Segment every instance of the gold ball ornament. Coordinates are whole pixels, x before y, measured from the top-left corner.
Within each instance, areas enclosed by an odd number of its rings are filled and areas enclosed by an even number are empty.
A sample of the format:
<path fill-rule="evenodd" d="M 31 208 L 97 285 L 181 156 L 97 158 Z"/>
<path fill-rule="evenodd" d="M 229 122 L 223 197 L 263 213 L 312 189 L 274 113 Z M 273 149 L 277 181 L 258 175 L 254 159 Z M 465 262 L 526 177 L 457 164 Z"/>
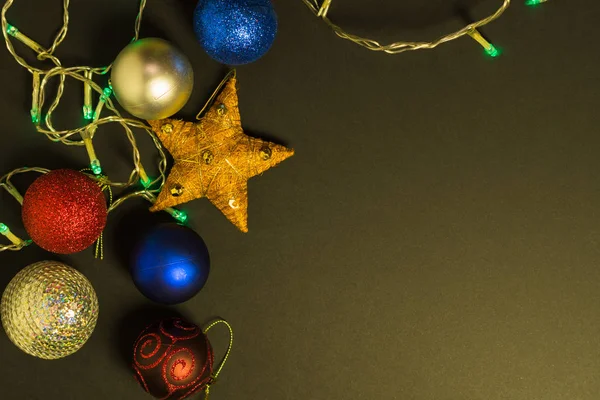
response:
<path fill-rule="evenodd" d="M 85 276 L 71 267 L 59 262 L 51 261 L 42 261 L 28 266 L 19 272 L 10 282 L 3 293 L 0 309 L 2 324 L 10 340 L 19 348 L 27 354 L 44 359 L 58 359 L 72 354 L 81 348 L 93 333 L 98 317 L 98 302 L 96 294 L 91 284 Z"/>
<path fill-rule="evenodd" d="M 192 92 L 194 81 L 193 70 L 190 62 L 186 56 L 167 41 L 157 38 L 146 38 L 131 43 L 120 52 L 112 66 L 111 83 L 115 96 L 121 106 L 131 114 L 139 118 L 149 120 L 166 118 L 178 112 L 187 102 Z"/>

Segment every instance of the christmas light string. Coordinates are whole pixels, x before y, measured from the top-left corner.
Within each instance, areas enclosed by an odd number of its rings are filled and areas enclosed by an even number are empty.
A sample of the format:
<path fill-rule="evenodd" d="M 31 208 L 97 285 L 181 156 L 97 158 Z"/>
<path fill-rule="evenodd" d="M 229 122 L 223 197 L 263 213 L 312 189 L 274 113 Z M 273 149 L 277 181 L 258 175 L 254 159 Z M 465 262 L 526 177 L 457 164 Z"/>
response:
<path fill-rule="evenodd" d="M 127 194 L 113 202 L 113 196 L 112 189 L 106 176 L 102 175 L 98 176 L 86 173 L 90 178 L 95 179 L 100 187 L 108 192 L 109 200 L 109 206 L 107 212 L 109 213 L 115 209 L 121 204 L 127 200 L 134 197 L 141 197 L 153 204 L 156 202 L 156 197 L 152 192 L 145 189 Z M 36 172 L 44 174 L 51 171 L 49 169 L 34 167 L 22 167 L 12 171 L 0 178 L 0 188 L 5 190 L 18 201 L 21 206 L 23 203 L 23 197 L 10 180 L 15 175 L 30 172 Z M 0 233 L 11 241 L 12 245 L 0 245 L 0 252 L 8 250 L 15 251 L 20 250 L 33 242 L 30 240 L 24 240 L 13 234 L 6 224 L 0 222 Z M 175 219 L 181 223 L 187 222 L 187 213 L 173 208 L 168 208 L 163 211 L 168 213 Z M 95 253 L 96 257 L 103 258 L 103 236 L 101 235 L 97 243 Z M 81 172 L 92 172 L 91 169 L 85 169 Z"/>
<path fill-rule="evenodd" d="M 443 36 L 431 42 L 407 42 L 401 41 L 386 45 L 383 45 L 376 41 L 371 39 L 361 37 L 347 32 L 342 28 L 331 21 L 327 16 L 333 0 L 302 0 L 315 16 L 323 20 L 334 32 L 338 36 L 373 51 L 384 52 L 390 54 L 397 54 L 409 51 L 428 49 L 432 49 L 442 44 L 468 35 L 481 45 L 489 56 L 493 57 L 497 57 L 500 53 L 498 49 L 481 35 L 478 29 L 498 19 L 510 6 L 511 0 L 504 0 L 499 8 L 491 15 L 476 22 L 472 23 L 457 31 Z M 526 0 L 525 5 L 535 6 L 548 0 Z"/>
<path fill-rule="evenodd" d="M 33 80 L 31 118 L 38 132 L 45 134 L 52 141 L 62 143 L 69 146 L 84 146 L 90 161 L 91 176 L 99 181 L 102 187 L 115 187 L 126 189 L 138 183 L 142 185 L 143 189 L 129 193 L 117 199 L 109 205 L 108 211 L 110 212 L 127 200 L 134 197 L 141 197 L 152 203 L 156 202 L 156 194 L 160 192 L 166 179 L 167 160 L 163 147 L 154 132 L 143 122 L 122 117 L 111 99 L 112 91 L 109 80 L 108 87 L 101 87 L 94 80 L 94 75 L 105 76 L 110 70 L 112 65 L 96 68 L 84 66 L 70 67 L 63 67 L 59 59 L 53 54 L 65 38 L 68 32 L 70 0 L 63 0 L 63 22 L 50 47 L 46 49 L 7 21 L 6 14 L 15 0 L 6 0 L 1 13 L 3 33 L 7 49 L 16 61 L 31 73 Z M 332 28 L 336 35 L 373 51 L 381 51 L 391 54 L 423 49 L 432 49 L 443 43 L 468 35 L 480 44 L 489 56 L 496 57 L 499 53 L 498 49 L 481 35 L 478 29 L 498 19 L 510 5 L 510 0 L 504 0 L 501 6 L 490 16 L 468 25 L 456 32 L 443 36 L 432 42 L 398 42 L 383 46 L 375 40 L 364 38 L 348 33 L 329 19 L 328 14 L 333 0 L 302 0 L 312 12 Z M 123 128 L 132 148 L 133 169 L 126 182 L 111 182 L 102 172 L 102 167 L 94 149 L 93 140 L 98 128 L 108 123 L 119 123 Z M 83 116 L 88 124 L 69 130 L 56 130 L 52 122 L 52 113 L 60 103 L 67 78 L 74 79 L 83 83 Z M 159 176 L 155 179 L 149 178 L 141 162 L 141 157 L 132 128 L 140 129 L 146 132 L 152 140 L 159 155 L 158 170 Z M 17 54 L 12 43 L 13 37 L 34 51 L 40 61 L 50 60 L 55 67 L 45 70 L 33 67 Z M 0 185 L 22 204 L 22 196 L 10 182 L 10 177 L 15 174 L 32 171 L 45 173 L 49 171 L 42 168 L 20 168 L 6 175 L 0 181 Z M 9 239 L 12 245 L 0 246 L 0 251 L 9 250 L 20 250 L 32 241 L 19 239 L 6 225 L 0 223 L 0 233 Z M 41 116 L 44 109 L 46 86 L 52 78 L 58 78 L 59 83 L 53 100 L 48 107 L 45 116 Z M 141 0 L 135 22 L 133 42 L 139 38 L 142 17 L 146 4 L 146 0 Z M 180 210 L 169 208 L 165 210 L 182 224 L 188 216 Z M 548 0 L 525 0 L 526 5 L 538 5 Z M 93 107 L 93 93 L 99 95 L 98 103 Z M 112 115 L 101 117 L 102 113 L 106 108 Z M 219 88 L 217 89 L 206 105 L 210 104 Z M 79 135 L 81 139 L 72 138 Z M 235 71 L 229 73 L 235 75 Z"/>
<path fill-rule="evenodd" d="M 63 25 L 50 48 L 46 49 L 25 35 L 7 22 L 6 13 L 15 0 L 7 0 L 2 10 L 2 26 L 7 48 L 16 61 L 30 72 L 33 76 L 33 86 L 31 116 L 38 132 L 45 134 L 50 140 L 68 145 L 85 146 L 90 160 L 90 167 L 96 175 L 100 175 L 102 171 L 100 162 L 97 158 L 93 147 L 92 140 L 99 126 L 115 122 L 121 124 L 124 129 L 133 149 L 133 158 L 134 168 L 127 182 L 121 183 L 109 182 L 110 186 L 127 187 L 133 185 L 140 179 L 146 188 L 164 180 L 164 173 L 166 169 L 166 157 L 158 140 L 148 126 L 137 120 L 123 118 L 115 107 L 111 99 L 112 91 L 111 87 L 102 88 L 93 81 L 93 74 L 104 75 L 110 71 L 111 66 L 96 68 L 82 66 L 67 68 L 63 67 L 59 59 L 52 54 L 66 36 L 68 30 L 69 16 L 69 0 L 63 0 Z M 80 81 L 84 84 L 84 101 L 83 114 L 88 124 L 74 129 L 57 131 L 52 124 L 52 113 L 59 105 L 64 89 L 65 81 L 67 76 Z M 140 161 L 140 154 L 131 128 L 141 128 L 152 138 L 161 158 L 159 165 L 160 178 L 150 181 Z M 56 66 L 48 70 L 41 70 L 30 65 L 16 53 L 11 41 L 11 37 L 17 39 L 37 53 L 38 60 L 51 60 Z M 53 77 L 58 77 L 59 81 L 56 96 L 50 105 L 44 118 L 40 117 L 45 101 L 45 87 Z M 138 39 L 142 15 L 147 0 L 142 0 L 136 17 L 134 41 Z M 95 108 L 91 107 L 92 91 L 99 94 L 100 98 Z M 115 115 L 100 118 L 102 112 L 105 107 Z M 75 135 L 80 135 L 82 140 L 71 139 Z"/>
<path fill-rule="evenodd" d="M 32 168 L 24 167 L 13 170 L 0 178 L 0 187 L 4 189 L 22 205 L 23 201 L 23 197 L 21 195 L 12 183 L 11 178 L 15 175 L 30 172 L 36 172 L 44 174 L 50 171 L 50 170 L 42 168 Z M 13 251 L 17 251 L 30 244 L 31 244 L 31 240 L 24 240 L 12 233 L 8 226 L 4 223 L 0 223 L 0 233 L 8 239 L 13 244 L 9 245 L 0 245 L 0 252 L 8 250 Z"/>
<path fill-rule="evenodd" d="M 8 51 L 19 64 L 31 73 L 33 82 L 32 97 L 31 118 L 38 132 L 42 133 L 53 142 L 59 142 L 65 145 L 85 147 L 90 161 L 89 167 L 92 173 L 87 175 L 97 180 L 102 187 L 128 188 L 139 183 L 143 188 L 120 197 L 110 204 L 108 209 L 109 213 L 127 200 L 136 197 L 141 197 L 152 203 L 156 200 L 155 194 L 160 192 L 166 179 L 167 159 L 163 147 L 151 128 L 141 121 L 122 117 L 111 99 L 112 89 L 109 82 L 108 87 L 102 87 L 93 81 L 94 75 L 105 76 L 110 70 L 112 65 L 96 68 L 86 66 L 64 67 L 60 61 L 53 53 L 66 37 L 69 23 L 69 0 L 63 0 L 63 19 L 62 26 L 56 35 L 51 46 L 47 49 L 21 32 L 18 28 L 8 23 L 6 15 L 15 0 L 6 0 L 1 13 L 2 30 Z M 99 126 L 116 122 L 121 125 L 132 148 L 132 158 L 134 167 L 126 182 L 112 182 L 102 172 L 102 166 L 97 156 L 92 142 Z M 75 79 L 83 84 L 83 117 L 88 123 L 75 129 L 57 130 L 52 123 L 52 114 L 60 103 L 67 78 Z M 139 150 L 133 128 L 140 129 L 150 136 L 159 156 L 157 168 L 159 176 L 154 179 L 149 178 L 142 164 Z M 52 61 L 54 67 L 46 70 L 34 67 L 18 55 L 12 43 L 12 38 L 17 40 L 35 52 L 39 61 Z M 13 175 L 28 172 L 37 172 L 46 173 L 50 171 L 42 168 L 19 168 L 0 178 L 0 186 L 7 191 L 22 204 L 23 198 L 9 180 Z M 0 246 L 0 251 L 11 250 L 19 250 L 32 242 L 15 236 L 5 224 L 0 224 L 0 233 L 10 240 L 12 244 Z M 47 109 L 44 118 L 42 114 L 46 104 L 46 87 L 52 78 L 58 78 L 58 86 L 54 97 Z M 141 0 L 135 22 L 133 42 L 139 38 L 142 17 L 146 4 L 146 0 Z M 170 208 L 165 210 L 181 224 L 187 220 L 186 212 Z M 94 92 L 99 96 L 96 106 L 92 105 Z M 113 115 L 101 117 L 102 112 L 107 110 Z M 101 254 L 101 239 L 99 242 Z M 78 135 L 82 138 L 73 138 Z"/>

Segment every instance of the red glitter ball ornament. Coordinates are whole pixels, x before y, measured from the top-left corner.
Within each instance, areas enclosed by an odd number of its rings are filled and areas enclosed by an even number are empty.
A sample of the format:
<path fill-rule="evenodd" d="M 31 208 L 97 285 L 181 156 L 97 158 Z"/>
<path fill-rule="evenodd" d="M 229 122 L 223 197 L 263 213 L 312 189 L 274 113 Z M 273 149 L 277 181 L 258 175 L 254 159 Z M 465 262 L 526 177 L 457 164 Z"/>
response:
<path fill-rule="evenodd" d="M 197 325 L 179 318 L 171 318 L 162 320 L 147 327 L 139 336 L 134 345 L 133 364 L 135 375 L 141 386 L 150 394 L 156 398 L 164 400 L 184 399 L 206 388 L 212 381 L 214 357 L 212 347 L 206 336 Z"/>
<path fill-rule="evenodd" d="M 42 248 L 53 253 L 69 254 L 81 251 L 92 245 L 100 236 L 106 224 L 107 216 L 107 209 L 105 197 L 99 185 L 93 180 L 81 172 L 67 169 L 62 169 L 49 172 L 35 180 L 28 189 L 24 197 L 22 211 L 22 217 L 25 228 L 33 241 Z"/>

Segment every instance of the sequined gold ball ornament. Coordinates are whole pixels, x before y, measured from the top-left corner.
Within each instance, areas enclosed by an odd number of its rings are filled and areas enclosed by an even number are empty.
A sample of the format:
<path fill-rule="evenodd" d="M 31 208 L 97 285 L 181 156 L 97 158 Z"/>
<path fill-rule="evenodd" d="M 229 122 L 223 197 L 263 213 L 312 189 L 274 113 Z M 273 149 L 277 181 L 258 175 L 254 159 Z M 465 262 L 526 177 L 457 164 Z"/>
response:
<path fill-rule="evenodd" d="M 20 271 L 10 282 L 3 293 L 0 309 L 2 324 L 10 340 L 19 348 L 27 354 L 44 359 L 58 359 L 69 355 L 79 350 L 91 336 L 98 318 L 98 302 L 96 294 L 92 286 L 85 276 L 71 267 L 59 262 L 51 261 L 43 261 L 31 265 Z"/>
<path fill-rule="evenodd" d="M 120 105 L 131 114 L 142 119 L 159 119 L 168 117 L 178 112 L 187 102 L 192 92 L 194 81 L 193 70 L 190 62 L 186 56 L 167 41 L 157 38 L 146 38 L 134 42 L 125 47 L 117 57 L 112 67 L 111 82 L 114 93 Z"/>

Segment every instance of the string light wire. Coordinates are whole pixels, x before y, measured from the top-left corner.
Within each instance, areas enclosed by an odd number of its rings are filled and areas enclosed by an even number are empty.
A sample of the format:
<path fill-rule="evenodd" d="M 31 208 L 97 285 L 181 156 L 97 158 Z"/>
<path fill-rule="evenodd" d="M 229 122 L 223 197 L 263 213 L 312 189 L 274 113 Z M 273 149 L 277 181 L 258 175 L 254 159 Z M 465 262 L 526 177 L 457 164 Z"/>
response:
<path fill-rule="evenodd" d="M 6 15 L 15 0 L 6 0 L 1 12 L 2 33 L 8 50 L 18 64 L 32 74 L 32 99 L 31 118 L 38 132 L 42 133 L 53 142 L 59 142 L 68 146 L 80 146 L 86 148 L 90 161 L 91 177 L 101 180 L 103 185 L 124 189 L 141 182 L 144 189 L 131 192 L 116 199 L 108 208 L 109 213 L 130 198 L 141 197 L 152 203 L 156 201 L 156 194 L 160 192 L 166 179 L 167 160 L 165 152 L 159 140 L 149 126 L 138 120 L 124 118 L 116 108 L 111 97 L 112 87 L 102 87 L 94 81 L 94 75 L 105 76 L 110 70 L 113 64 L 97 68 L 85 66 L 64 67 L 58 58 L 53 54 L 68 34 L 70 0 L 63 0 L 63 16 L 62 25 L 49 48 L 45 48 L 8 23 Z M 376 41 L 349 33 L 329 19 L 328 14 L 333 0 L 302 0 L 313 13 L 331 27 L 337 36 L 355 43 L 370 50 L 394 54 L 423 49 L 432 49 L 442 44 L 468 35 L 484 47 L 488 54 L 495 57 L 499 54 L 498 50 L 479 33 L 477 29 L 498 19 L 510 5 L 511 0 L 503 0 L 502 5 L 492 14 L 457 31 L 441 37 L 431 42 L 399 42 L 383 45 Z M 123 182 L 112 182 L 102 174 L 101 165 L 94 150 L 92 142 L 98 129 L 104 125 L 118 123 L 123 129 L 132 149 L 133 168 L 127 180 Z M 60 104 L 67 78 L 81 82 L 84 86 L 84 118 L 88 124 L 71 129 L 56 130 L 52 121 L 52 114 Z M 150 179 L 142 165 L 140 152 L 133 129 L 143 130 L 150 137 L 157 151 L 159 158 L 157 167 L 159 175 L 156 179 Z M 34 51 L 39 61 L 51 61 L 55 66 L 46 70 L 32 66 L 19 55 L 13 46 L 12 39 L 16 39 Z M 0 178 L 0 187 L 6 190 L 22 204 L 23 198 L 9 180 L 13 175 L 28 172 L 45 173 L 49 171 L 42 168 L 19 168 Z M 0 223 L 0 233 L 11 240 L 11 245 L 0 245 L 0 252 L 6 250 L 19 250 L 32 241 L 17 238 L 4 224 Z M 140 0 L 138 11 L 135 21 L 132 42 L 139 38 L 143 13 L 146 6 L 146 0 Z M 58 78 L 58 85 L 53 99 L 50 103 L 43 118 L 42 113 L 46 104 L 46 87 L 53 78 Z M 182 211 L 170 208 L 165 210 L 183 224 L 187 219 L 187 215 Z M 92 91 L 100 96 L 95 109 L 91 103 Z M 106 116 L 100 115 L 106 110 L 111 114 Z M 213 95 L 206 105 L 212 101 Z"/>
<path fill-rule="evenodd" d="M 4 189 L 22 205 L 23 201 L 23 198 L 12 183 L 11 178 L 16 175 L 24 173 L 33 172 L 44 174 L 50 172 L 50 170 L 44 168 L 30 167 L 23 167 L 14 170 L 0 177 L 0 187 Z M 0 223 L 0 234 L 1 234 L 11 241 L 12 245 L 0 245 L 0 252 L 9 250 L 10 251 L 17 251 L 31 244 L 31 240 L 24 240 L 15 235 L 11 231 L 5 223 Z"/>
<path fill-rule="evenodd" d="M 89 175 L 108 187 L 125 189 L 141 183 L 144 189 L 127 193 L 110 204 L 108 211 L 110 212 L 127 200 L 136 197 L 141 197 L 151 202 L 156 200 L 155 194 L 160 192 L 166 179 L 167 158 L 161 143 L 150 127 L 143 122 L 135 119 L 124 118 L 116 108 L 111 97 L 112 87 L 102 87 L 94 81 L 94 76 L 104 76 L 110 71 L 112 64 L 102 67 L 77 66 L 67 67 L 53 54 L 68 34 L 70 0 L 63 0 L 63 15 L 62 24 L 51 45 L 47 49 L 23 33 L 16 27 L 8 23 L 7 13 L 15 0 L 6 0 L 1 12 L 2 33 L 8 50 L 18 64 L 27 70 L 32 76 L 33 83 L 31 117 L 37 131 L 44 134 L 49 140 L 69 146 L 86 147 L 90 161 L 90 168 L 94 173 Z M 131 146 L 133 168 L 126 181 L 121 182 L 111 181 L 103 175 L 100 163 L 96 156 L 92 142 L 98 130 L 105 125 L 117 123 L 121 126 Z M 84 84 L 84 118 L 88 124 L 70 129 L 58 129 L 53 125 L 52 114 L 60 104 L 66 83 L 68 78 Z M 143 167 L 134 129 L 144 132 L 150 137 L 158 154 L 157 170 L 159 176 L 151 180 Z M 12 40 L 17 40 L 35 52 L 39 61 L 45 62 L 50 61 L 54 65 L 48 69 L 39 68 L 30 64 L 16 52 Z M 13 175 L 28 172 L 36 172 L 47 173 L 48 169 L 38 168 L 19 168 L 0 178 L 0 187 L 6 190 L 22 204 L 22 197 L 9 180 Z M 143 12 L 146 6 L 146 0 L 141 0 L 135 20 L 133 42 L 139 38 Z M 9 250 L 19 250 L 31 242 L 19 239 L 19 243 L 0 247 L 0 251 Z M 57 89 L 50 101 L 47 101 L 47 87 L 51 80 L 58 80 Z M 187 216 L 184 212 L 172 209 L 167 211 L 180 222 L 184 222 Z M 99 96 L 98 102 L 94 108 L 90 101 L 92 92 Z M 0 233 L 10 239 L 5 233 L 11 230 L 3 231 L 3 223 L 0 227 Z"/>
<path fill-rule="evenodd" d="M 302 0 L 307 7 L 311 10 L 313 14 L 324 21 L 334 32 L 337 36 L 373 51 L 378 51 L 390 54 L 397 54 L 409 51 L 428 49 L 432 49 L 442 44 L 462 37 L 467 35 L 472 37 L 478 34 L 477 30 L 482 27 L 498 19 L 510 6 L 511 0 L 504 0 L 499 8 L 491 15 L 476 22 L 472 23 L 457 31 L 443 36 L 433 41 L 429 42 L 420 41 L 412 42 L 399 41 L 391 44 L 383 45 L 373 39 L 365 38 L 349 33 L 339 26 L 335 24 L 329 19 L 328 14 L 330 8 L 333 0 Z M 485 44 L 477 40 L 482 45 L 488 54 L 495 57 L 498 53 L 494 46 L 487 42 Z"/>
<path fill-rule="evenodd" d="M 72 146 L 85 146 L 89 152 L 93 148 L 90 143 L 99 127 L 109 123 L 117 123 L 121 125 L 131 145 L 134 168 L 126 182 L 109 182 L 110 186 L 121 187 L 128 187 L 138 182 L 140 175 L 147 176 L 141 163 L 139 150 L 132 128 L 143 129 L 152 139 L 160 157 L 159 166 L 159 177 L 147 186 L 152 186 L 158 183 L 159 187 L 151 190 L 158 192 L 161 184 L 165 180 L 166 164 L 166 156 L 159 141 L 148 125 L 137 120 L 124 118 L 115 107 L 110 96 L 112 90 L 100 87 L 93 79 L 93 75 L 105 75 L 110 71 L 112 64 L 106 67 L 96 68 L 82 66 L 65 68 L 53 53 L 66 36 L 68 31 L 69 17 L 68 9 L 70 0 L 63 0 L 63 24 L 52 45 L 49 49 L 45 49 L 7 22 L 6 14 L 15 0 L 7 0 L 2 10 L 2 27 L 7 49 L 19 64 L 25 68 L 33 75 L 32 111 L 32 120 L 35 124 L 37 131 L 46 135 L 50 140 Z M 52 123 L 52 114 L 60 103 L 64 90 L 66 78 L 72 78 L 82 83 L 100 96 L 100 100 L 95 110 L 92 120 L 86 125 L 66 130 L 57 130 Z M 42 70 L 31 65 L 18 55 L 12 43 L 11 38 L 16 38 L 36 52 L 38 60 L 51 60 L 56 66 L 47 70 Z M 56 77 L 59 81 L 56 93 L 48 108 L 44 118 L 38 117 L 45 105 L 46 87 L 51 80 Z M 141 0 L 136 20 L 133 41 L 138 40 L 143 12 L 146 5 L 146 0 Z M 101 117 L 103 109 L 110 111 L 112 115 Z M 74 138 L 78 134 L 82 139 Z M 86 135 L 90 142 L 86 143 Z"/>

